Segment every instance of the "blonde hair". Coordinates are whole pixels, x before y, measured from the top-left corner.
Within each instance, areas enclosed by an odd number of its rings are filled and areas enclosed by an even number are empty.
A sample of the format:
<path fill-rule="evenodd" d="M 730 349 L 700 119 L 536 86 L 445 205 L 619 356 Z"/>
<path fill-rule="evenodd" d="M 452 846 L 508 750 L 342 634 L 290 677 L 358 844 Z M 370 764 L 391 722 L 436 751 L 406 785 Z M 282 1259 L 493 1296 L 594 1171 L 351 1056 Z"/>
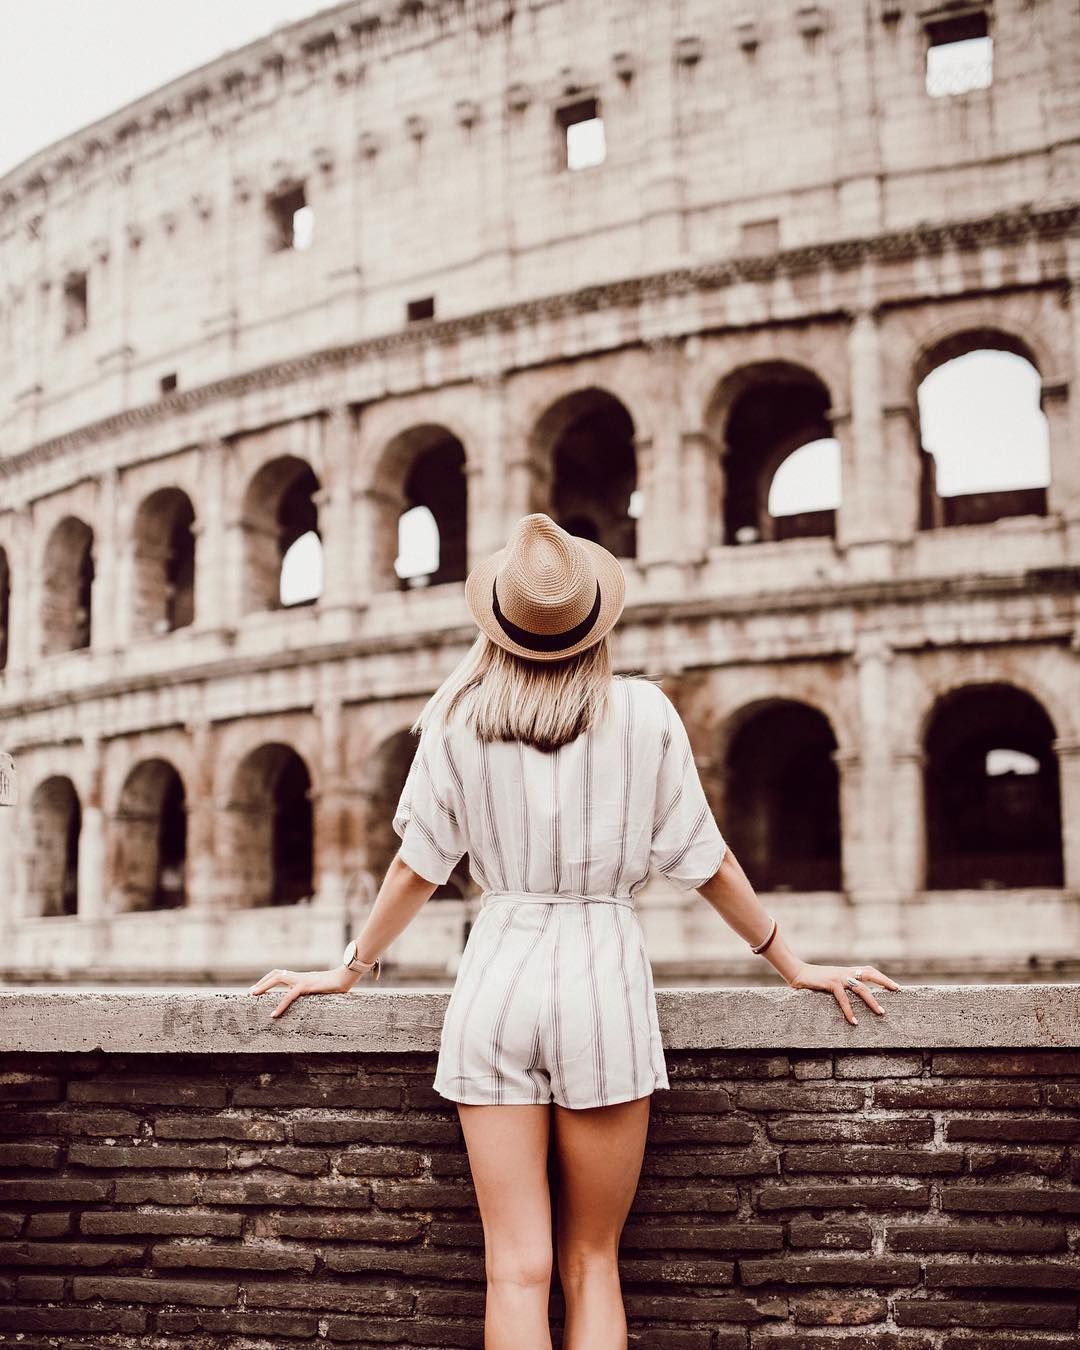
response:
<path fill-rule="evenodd" d="M 579 653 L 564 659 L 539 661 L 520 657 L 498 645 L 481 632 L 467 653 L 427 702 L 410 729 L 420 733 L 427 724 L 448 722 L 459 708 L 481 741 L 520 740 L 549 753 L 585 732 L 605 713 L 614 677 L 607 635 Z"/>

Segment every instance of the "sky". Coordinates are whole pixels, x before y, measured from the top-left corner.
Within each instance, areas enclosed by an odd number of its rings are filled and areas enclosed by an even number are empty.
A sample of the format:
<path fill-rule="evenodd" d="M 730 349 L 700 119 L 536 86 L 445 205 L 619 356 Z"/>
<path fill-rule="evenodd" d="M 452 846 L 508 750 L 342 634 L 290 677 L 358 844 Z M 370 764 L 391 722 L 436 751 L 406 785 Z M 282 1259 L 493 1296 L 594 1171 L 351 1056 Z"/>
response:
<path fill-rule="evenodd" d="M 188 0 L 176 5 L 161 0 L 0 0 L 4 34 L 0 47 L 0 175 L 40 149 L 220 55 L 265 35 L 279 24 L 295 21 L 332 6 L 325 0 Z"/>
<path fill-rule="evenodd" d="M 4 39 L 0 46 L 0 175 L 39 150 L 208 61 L 260 37 L 276 27 L 333 7 L 322 0 L 185 0 L 181 7 L 161 0 L 1 0 Z M 1004 352 L 959 358 L 927 379 L 919 398 L 924 443 L 938 455 L 938 489 L 944 496 L 964 491 L 1044 484 L 1049 480 L 1045 421 L 1037 411 L 1038 377 L 1026 363 Z M 835 505 L 841 489 L 836 443 L 822 442 L 809 453 L 791 456 L 774 482 L 768 508 L 780 514 Z M 403 551 L 423 550 L 423 543 L 403 543 Z"/>

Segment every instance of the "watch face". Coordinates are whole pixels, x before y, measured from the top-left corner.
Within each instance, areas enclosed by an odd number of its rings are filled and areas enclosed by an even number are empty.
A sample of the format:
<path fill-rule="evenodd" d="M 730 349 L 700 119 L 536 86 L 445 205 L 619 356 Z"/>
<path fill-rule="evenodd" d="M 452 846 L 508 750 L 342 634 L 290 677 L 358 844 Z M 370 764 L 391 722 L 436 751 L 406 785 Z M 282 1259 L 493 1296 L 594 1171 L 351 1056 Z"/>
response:
<path fill-rule="evenodd" d="M 349 966 L 356 956 L 356 944 L 355 940 L 351 940 L 346 948 L 342 958 L 342 965 Z"/>

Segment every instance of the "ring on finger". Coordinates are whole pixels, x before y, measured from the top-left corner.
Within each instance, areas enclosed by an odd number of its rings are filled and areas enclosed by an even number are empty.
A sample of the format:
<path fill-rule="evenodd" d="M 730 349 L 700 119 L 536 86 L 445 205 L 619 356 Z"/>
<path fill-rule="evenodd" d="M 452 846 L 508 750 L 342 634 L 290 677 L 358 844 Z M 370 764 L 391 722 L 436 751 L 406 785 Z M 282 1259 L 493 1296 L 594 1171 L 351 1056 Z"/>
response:
<path fill-rule="evenodd" d="M 862 968 L 858 968 L 854 973 L 854 975 L 847 977 L 845 982 L 850 988 L 854 989 L 859 987 L 862 973 Z"/>

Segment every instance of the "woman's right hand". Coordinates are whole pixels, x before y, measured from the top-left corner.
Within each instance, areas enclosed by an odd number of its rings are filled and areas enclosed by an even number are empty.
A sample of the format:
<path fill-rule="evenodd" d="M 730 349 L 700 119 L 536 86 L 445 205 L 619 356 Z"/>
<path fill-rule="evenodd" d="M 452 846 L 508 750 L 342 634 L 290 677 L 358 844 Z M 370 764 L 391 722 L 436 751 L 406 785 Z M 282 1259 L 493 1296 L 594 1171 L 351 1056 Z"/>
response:
<path fill-rule="evenodd" d="M 790 988 L 820 990 L 832 993 L 836 999 L 849 1022 L 853 1025 L 858 1024 L 849 1000 L 849 994 L 855 993 L 876 1013 L 883 1016 L 884 1010 L 873 997 L 868 987 L 871 982 L 897 991 L 901 986 L 873 966 L 863 965 L 858 967 L 818 965 L 804 963 L 788 983 Z M 853 989 L 845 982 L 858 971 L 859 986 Z"/>

